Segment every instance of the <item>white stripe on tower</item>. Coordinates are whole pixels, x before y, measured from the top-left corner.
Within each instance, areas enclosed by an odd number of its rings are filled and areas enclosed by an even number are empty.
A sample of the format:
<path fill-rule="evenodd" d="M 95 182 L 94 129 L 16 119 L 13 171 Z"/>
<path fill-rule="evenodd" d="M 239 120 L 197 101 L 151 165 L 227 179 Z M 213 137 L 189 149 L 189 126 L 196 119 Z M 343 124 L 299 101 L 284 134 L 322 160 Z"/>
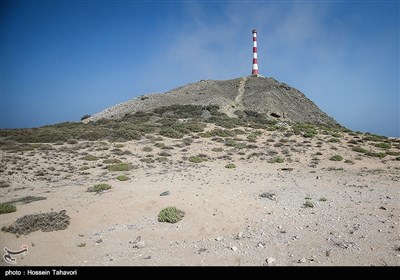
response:
<path fill-rule="evenodd" d="M 254 28 L 252 32 L 253 36 L 253 60 L 252 71 L 252 75 L 258 75 L 258 68 L 257 51 L 257 32 Z"/>

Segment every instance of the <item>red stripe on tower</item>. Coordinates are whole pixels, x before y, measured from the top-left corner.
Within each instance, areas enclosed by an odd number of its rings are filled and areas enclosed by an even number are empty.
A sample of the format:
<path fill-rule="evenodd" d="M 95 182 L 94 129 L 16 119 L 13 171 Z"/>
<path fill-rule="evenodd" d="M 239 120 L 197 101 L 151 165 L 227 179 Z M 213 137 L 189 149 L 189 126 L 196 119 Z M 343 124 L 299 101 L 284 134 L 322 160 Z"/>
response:
<path fill-rule="evenodd" d="M 253 58 L 252 71 L 252 75 L 258 75 L 258 69 L 257 52 L 257 33 L 256 29 L 253 29 L 252 33 L 253 35 Z"/>

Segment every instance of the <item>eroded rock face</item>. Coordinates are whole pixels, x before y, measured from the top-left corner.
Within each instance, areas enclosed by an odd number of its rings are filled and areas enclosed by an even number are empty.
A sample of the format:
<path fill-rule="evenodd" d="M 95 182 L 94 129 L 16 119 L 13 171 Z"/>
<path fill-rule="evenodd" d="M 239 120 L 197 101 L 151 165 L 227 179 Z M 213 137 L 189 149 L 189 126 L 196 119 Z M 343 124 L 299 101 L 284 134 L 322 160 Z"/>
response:
<path fill-rule="evenodd" d="M 122 117 L 127 113 L 132 113 L 140 111 L 152 111 L 157 108 L 164 106 L 175 105 L 218 105 L 223 112 L 232 117 L 236 117 L 238 111 L 251 111 L 260 113 L 274 120 L 279 120 L 292 123 L 309 123 L 336 127 L 340 126 L 336 121 L 318 108 L 314 103 L 298 90 L 284 83 L 281 83 L 272 78 L 256 77 L 243 77 L 230 80 L 203 80 L 173 89 L 163 94 L 151 94 L 133 99 L 129 101 L 115 105 L 104 110 L 82 121 L 86 122 L 98 120 L 104 118 L 118 118 Z"/>

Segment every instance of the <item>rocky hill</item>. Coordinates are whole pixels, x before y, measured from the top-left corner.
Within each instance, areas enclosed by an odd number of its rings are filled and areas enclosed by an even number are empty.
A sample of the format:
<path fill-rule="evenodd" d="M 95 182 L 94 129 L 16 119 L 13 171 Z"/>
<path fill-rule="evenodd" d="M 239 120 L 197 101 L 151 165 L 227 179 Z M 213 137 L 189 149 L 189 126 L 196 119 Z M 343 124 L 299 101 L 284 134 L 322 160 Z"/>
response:
<path fill-rule="evenodd" d="M 307 123 L 319 125 L 324 125 L 332 127 L 341 127 L 336 121 L 318 108 L 314 103 L 298 90 L 284 83 L 281 83 L 272 78 L 256 77 L 244 77 L 230 80 L 203 80 L 180 87 L 174 89 L 163 94 L 151 94 L 135 98 L 131 100 L 108 108 L 84 120 L 84 122 L 95 121 L 101 119 L 117 119 L 122 117 L 128 113 L 133 113 L 141 111 L 148 112 L 160 107 L 172 105 L 200 105 L 204 106 L 217 105 L 221 111 L 231 117 L 236 117 L 243 111 L 248 111 L 256 112 L 271 120 L 277 120 L 289 123 Z"/>

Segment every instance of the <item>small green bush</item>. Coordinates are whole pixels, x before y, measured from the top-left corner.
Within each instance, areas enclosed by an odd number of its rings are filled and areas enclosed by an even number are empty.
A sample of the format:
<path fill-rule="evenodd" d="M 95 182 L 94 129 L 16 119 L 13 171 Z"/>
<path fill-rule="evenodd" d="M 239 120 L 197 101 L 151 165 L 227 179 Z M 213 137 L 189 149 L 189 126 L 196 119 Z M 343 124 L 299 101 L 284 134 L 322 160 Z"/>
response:
<path fill-rule="evenodd" d="M 97 156 L 89 155 L 87 155 L 81 159 L 89 161 L 95 161 L 99 159 Z"/>
<path fill-rule="evenodd" d="M 400 156 L 400 152 L 392 151 L 386 151 L 386 154 L 389 155 L 396 156 Z"/>
<path fill-rule="evenodd" d="M 284 158 L 278 157 L 273 157 L 275 158 L 271 158 L 268 162 L 269 163 L 282 163 L 284 162 Z"/>
<path fill-rule="evenodd" d="M 216 152 L 222 152 L 223 150 L 223 148 L 219 147 L 214 147 L 216 148 L 212 148 L 211 151 Z"/>
<path fill-rule="evenodd" d="M 116 163 L 118 164 L 114 164 L 107 167 L 108 170 L 111 171 L 128 171 L 132 169 L 132 166 L 130 164 L 126 163 Z"/>
<path fill-rule="evenodd" d="M 332 138 L 327 141 L 330 143 L 335 143 L 340 142 L 340 139 L 336 138 Z"/>
<path fill-rule="evenodd" d="M 376 152 L 368 151 L 364 154 L 366 155 L 374 157 L 377 157 L 382 158 L 386 156 L 386 153 L 380 152 Z"/>
<path fill-rule="evenodd" d="M 347 159 L 343 162 L 350 164 L 354 164 L 355 163 L 351 160 Z"/>
<path fill-rule="evenodd" d="M 121 163 L 121 160 L 117 159 L 107 159 L 103 161 L 103 163 L 108 164 L 114 164 Z"/>
<path fill-rule="evenodd" d="M 130 179 L 128 176 L 124 175 L 120 175 L 116 177 L 119 181 L 126 181 Z"/>
<path fill-rule="evenodd" d="M 232 169 L 232 168 L 236 168 L 236 165 L 232 163 L 228 163 L 230 164 L 225 165 L 225 168 Z"/>
<path fill-rule="evenodd" d="M 190 156 L 188 160 L 193 163 L 200 163 L 207 160 L 205 157 L 197 156 Z"/>
<path fill-rule="evenodd" d="M 0 214 L 4 214 L 11 213 L 16 211 L 16 206 L 12 204 L 6 203 L 0 203 Z"/>
<path fill-rule="evenodd" d="M 177 209 L 175 206 L 171 206 L 161 210 L 158 215 L 158 221 L 161 222 L 175 223 L 179 221 L 184 217 L 185 213 L 181 210 Z"/>
<path fill-rule="evenodd" d="M 87 191 L 88 192 L 94 192 L 98 193 L 112 188 L 112 186 L 108 184 L 103 183 L 101 184 L 97 184 L 93 186 L 88 188 Z"/>
<path fill-rule="evenodd" d="M 343 160 L 343 157 L 340 155 L 335 155 L 331 157 L 330 160 L 333 161 L 339 161 Z"/>
<path fill-rule="evenodd" d="M 389 143 L 388 143 L 380 142 L 382 143 L 378 143 L 373 146 L 384 149 L 389 149 L 391 148 L 391 144 Z"/>

